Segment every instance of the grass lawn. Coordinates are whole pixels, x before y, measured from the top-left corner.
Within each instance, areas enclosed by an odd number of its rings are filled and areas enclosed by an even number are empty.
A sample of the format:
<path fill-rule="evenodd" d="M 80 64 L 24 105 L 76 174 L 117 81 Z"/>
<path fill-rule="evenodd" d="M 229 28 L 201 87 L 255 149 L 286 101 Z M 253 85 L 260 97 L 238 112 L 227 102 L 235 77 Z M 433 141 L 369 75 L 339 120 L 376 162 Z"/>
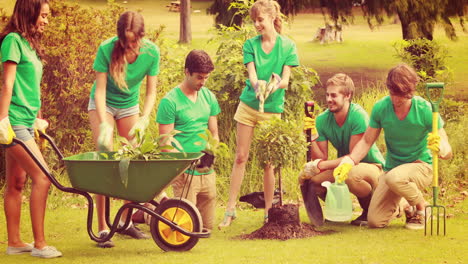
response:
<path fill-rule="evenodd" d="M 259 240 L 249 241 L 239 240 L 234 237 L 240 234 L 252 232 L 261 226 L 263 211 L 246 210 L 238 211 L 238 217 L 231 228 L 222 231 L 214 230 L 210 239 L 201 239 L 190 252 L 164 252 L 151 240 L 140 241 L 126 238 L 118 235 L 112 239 L 117 247 L 110 249 L 97 248 L 89 238 L 86 231 L 86 210 L 81 207 L 83 200 L 73 198 L 74 202 L 65 201 L 54 208 L 47 211 L 46 229 L 48 242 L 62 251 L 64 257 L 47 261 L 47 263 L 186 263 L 340 263 L 456 263 L 466 263 L 468 230 L 466 221 L 468 205 L 467 200 L 453 208 L 448 208 L 449 212 L 456 216 L 447 220 L 447 237 L 425 237 L 423 231 L 411 231 L 403 228 L 403 219 L 394 220 L 389 228 L 373 230 L 362 227 L 355 227 L 345 223 L 327 223 L 321 230 L 335 230 L 332 234 L 304 239 L 294 239 L 286 241 Z M 0 263 L 38 263 L 37 259 L 26 254 L 18 256 L 1 256 Z M 22 234 L 25 241 L 32 241 L 27 204 L 23 206 Z M 0 236 L 1 251 L 6 248 L 6 232 L 1 231 Z M 300 207 L 301 218 L 304 222 L 308 222 L 304 209 Z M 217 223 L 221 222 L 222 210 L 217 209 Z M 0 227 L 5 227 L 4 214 L 0 214 Z M 57 197 L 51 197 L 51 202 L 55 204 Z M 142 229 L 149 232 L 148 226 L 141 226 Z"/>
<path fill-rule="evenodd" d="M 113 239 L 118 247 L 111 249 L 99 249 L 89 238 L 86 231 L 86 211 L 82 205 L 84 200 L 70 197 L 53 189 L 49 202 L 46 221 L 46 234 L 49 243 L 64 252 L 64 257 L 46 261 L 50 263 L 261 263 L 465 263 L 468 258 L 468 203 L 466 199 L 452 207 L 446 204 L 450 217 L 447 221 L 448 236 L 444 237 L 424 237 L 423 231 L 411 231 L 403 229 L 403 219 L 396 219 L 388 228 L 376 230 L 351 226 L 347 224 L 327 224 L 324 229 L 337 231 L 329 235 L 297 240 L 281 241 L 243 241 L 233 238 L 239 234 L 252 232 L 261 226 L 263 211 L 239 210 L 233 227 L 222 231 L 214 230 L 211 238 L 201 240 L 191 251 L 184 253 L 169 252 L 165 253 L 152 241 L 139 241 L 128 239 L 118 235 Z M 363 18 L 356 17 L 355 24 L 344 27 L 344 43 L 334 43 L 323 45 L 311 41 L 316 29 L 324 24 L 321 14 L 299 14 L 285 29 L 285 33 L 296 42 L 302 63 L 317 70 L 323 83 L 330 76 L 337 72 L 344 72 L 351 75 L 358 89 L 366 88 L 383 81 L 389 68 L 398 63 L 391 44 L 401 39 L 400 26 L 395 24 L 386 24 L 371 31 Z M 453 69 L 455 76 L 455 84 L 448 87 L 448 94 L 453 97 L 468 100 L 468 52 L 468 34 L 458 30 L 459 40 L 456 42 L 448 41 L 441 29 L 437 28 L 435 38 L 448 47 L 451 55 L 447 64 Z M 179 13 L 169 12 L 166 6 L 171 0 L 127 0 L 127 6 L 133 10 L 142 9 L 148 29 L 156 28 L 162 24 L 166 25 L 166 37 L 177 42 L 179 26 Z M 193 48 L 203 48 L 214 54 L 214 45 L 206 43 L 211 37 L 212 17 L 207 15 L 205 11 L 211 1 L 192 1 L 192 10 L 202 10 L 192 15 Z M 40 260 L 27 255 L 15 256 L 7 256 L 0 252 L 0 263 L 36 263 Z M 32 241 L 27 199 L 23 206 L 22 233 L 25 242 Z M 7 246 L 5 215 L 0 212 L 0 251 L 4 251 Z M 79 0 L 80 5 L 98 8 L 104 7 L 106 0 Z M 0 0 L 0 7 L 11 13 L 14 0 Z M 221 205 L 217 212 L 217 224 L 222 220 L 223 210 Z M 309 222 L 302 206 L 301 217 L 304 222 Z M 149 231 L 145 225 L 142 229 Z M 3 202 L 0 208 L 3 212 Z"/>

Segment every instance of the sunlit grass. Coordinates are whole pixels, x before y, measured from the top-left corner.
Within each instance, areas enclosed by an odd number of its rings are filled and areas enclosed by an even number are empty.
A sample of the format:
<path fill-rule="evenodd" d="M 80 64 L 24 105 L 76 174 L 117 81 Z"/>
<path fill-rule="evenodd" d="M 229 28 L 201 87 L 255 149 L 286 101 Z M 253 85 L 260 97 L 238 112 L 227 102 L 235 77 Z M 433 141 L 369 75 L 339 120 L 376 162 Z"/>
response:
<path fill-rule="evenodd" d="M 223 231 L 214 230 L 210 239 L 200 239 L 197 245 L 190 251 L 184 253 L 172 252 L 165 253 L 151 240 L 144 241 L 129 239 L 117 234 L 113 239 L 117 247 L 110 249 L 103 249 L 96 247 L 94 242 L 89 239 L 86 230 L 86 210 L 82 208 L 83 198 L 71 198 L 63 201 L 63 205 L 47 211 L 46 231 L 48 242 L 62 251 L 64 256 L 58 259 L 48 260 L 48 263 L 150 263 L 237 263 L 383 263 L 464 263 L 466 256 L 465 252 L 468 233 L 466 218 L 467 201 L 455 208 L 449 208 L 450 212 L 457 211 L 457 216 L 447 220 L 447 237 L 425 237 L 423 231 L 411 231 L 403 228 L 403 219 L 395 219 L 388 228 L 378 230 L 352 226 L 345 223 L 328 223 L 320 230 L 335 230 L 333 234 L 302 239 L 284 241 L 264 240 L 245 241 L 234 238 L 240 234 L 252 232 L 261 226 L 263 211 L 247 209 L 238 211 L 238 218 L 234 221 L 233 226 Z M 3 255 L 0 259 L 0 263 L 38 263 L 38 259 L 26 255 L 10 256 Z M 27 205 L 23 205 L 22 237 L 26 241 L 32 241 Z M 6 232 L 0 232 L 1 248 L 6 248 Z M 301 206 L 300 212 L 302 221 L 308 222 L 306 214 Z M 221 221 L 223 210 L 217 209 L 217 222 Z M 5 226 L 3 213 L 0 217 L 0 226 Z M 142 230 L 149 232 L 148 226 L 141 226 Z M 113 201 L 114 206 L 120 202 Z"/>

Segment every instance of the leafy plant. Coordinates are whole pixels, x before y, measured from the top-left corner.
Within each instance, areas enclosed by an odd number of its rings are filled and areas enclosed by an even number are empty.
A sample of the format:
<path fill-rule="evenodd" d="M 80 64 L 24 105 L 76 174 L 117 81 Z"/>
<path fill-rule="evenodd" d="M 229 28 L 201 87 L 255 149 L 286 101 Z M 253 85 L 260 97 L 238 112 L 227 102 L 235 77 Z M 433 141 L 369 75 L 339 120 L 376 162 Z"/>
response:
<path fill-rule="evenodd" d="M 262 121 L 256 129 L 256 133 L 254 139 L 254 144 L 257 150 L 257 158 L 260 166 L 263 167 L 270 165 L 278 168 L 295 165 L 293 157 L 303 156 L 307 149 L 308 144 L 307 142 L 301 126 L 295 121 L 283 120 L 277 118 L 273 118 L 267 121 Z"/>
<path fill-rule="evenodd" d="M 453 82 L 453 71 L 447 66 L 448 50 L 443 46 L 439 44 L 435 41 L 431 41 L 426 39 L 415 39 L 407 41 L 405 40 L 397 42 L 393 45 L 397 54 L 396 56 L 413 67 L 416 71 L 421 79 L 421 81 L 417 87 L 419 95 L 426 97 L 425 88 L 425 83 L 430 82 L 444 82 L 445 84 L 449 84 Z"/>
<path fill-rule="evenodd" d="M 164 151 L 169 151 L 175 149 L 174 145 L 180 148 L 180 143 L 173 136 L 179 132 L 174 130 L 171 133 L 158 136 L 156 139 L 153 139 L 150 133 L 146 133 L 144 137 L 137 131 L 134 141 L 130 142 L 125 137 L 119 137 L 122 147 L 113 155 L 113 159 L 120 160 L 119 165 L 119 172 L 122 183 L 127 187 L 128 181 L 128 169 L 132 160 L 146 160 L 144 161 L 160 159 Z M 107 153 L 100 153 L 103 155 L 107 155 Z"/>
<path fill-rule="evenodd" d="M 227 157 L 229 154 L 229 149 L 226 144 L 214 138 L 210 130 L 206 129 L 205 133 L 203 133 L 197 134 L 206 142 L 205 149 L 202 151 L 217 157 Z M 197 142 L 196 144 L 202 144 L 201 142 Z"/>
<path fill-rule="evenodd" d="M 205 148 L 202 152 L 206 154 L 200 159 L 200 163 L 197 165 L 196 170 L 201 173 L 205 173 L 210 171 L 213 167 L 216 158 L 226 158 L 230 155 L 227 145 L 214 138 L 210 130 L 206 129 L 205 133 L 197 134 L 204 140 Z M 199 145 L 203 145 L 203 142 L 196 142 L 195 144 Z"/>
<path fill-rule="evenodd" d="M 126 159 L 131 160 L 145 160 L 145 161 L 157 159 L 161 157 L 162 152 L 170 151 L 176 148 L 181 148 L 180 143 L 173 137 L 180 132 L 174 130 L 169 133 L 160 135 L 154 139 L 150 133 L 146 133 L 144 137 L 137 131 L 134 141 L 130 142 L 124 137 L 118 137 L 122 147 L 115 153 L 113 158 L 117 160 L 122 160 Z"/>

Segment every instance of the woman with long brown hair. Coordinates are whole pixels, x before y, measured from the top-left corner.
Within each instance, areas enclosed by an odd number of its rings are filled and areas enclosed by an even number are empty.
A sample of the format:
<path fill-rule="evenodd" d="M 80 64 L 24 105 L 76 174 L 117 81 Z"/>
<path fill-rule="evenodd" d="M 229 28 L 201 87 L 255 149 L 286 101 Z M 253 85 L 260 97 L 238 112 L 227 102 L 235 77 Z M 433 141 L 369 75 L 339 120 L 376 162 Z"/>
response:
<path fill-rule="evenodd" d="M 130 142 L 138 129 L 143 134 L 149 122 L 149 117 L 154 106 L 156 95 L 157 75 L 159 71 L 159 60 L 160 56 L 158 47 L 150 41 L 144 38 L 145 30 L 143 17 L 139 12 L 127 11 L 122 14 L 117 23 L 117 36 L 105 40 L 99 47 L 93 67 L 96 72 L 96 80 L 92 88 L 88 109 L 93 138 L 98 150 L 111 150 L 113 145 L 113 130 L 115 122 L 119 136 L 126 137 Z M 109 233 L 104 214 L 104 196 L 96 195 L 99 235 L 104 236 Z M 150 237 L 131 224 L 123 233 L 137 239 L 144 239 Z M 139 99 L 141 83 L 146 76 L 146 94 L 142 116 L 139 115 Z M 101 247 L 114 247 L 112 240 L 97 244 Z M 126 210 L 120 219 L 126 219 Z M 122 226 L 125 220 L 120 220 Z"/>
<path fill-rule="evenodd" d="M 3 65 L 3 83 L 0 95 L 0 143 L 5 148 L 6 166 L 6 187 L 4 195 L 4 209 L 7 223 L 8 243 L 6 254 L 13 255 L 31 252 L 32 256 L 47 258 L 61 257 L 62 253 L 55 248 L 46 244 L 44 232 L 44 223 L 46 204 L 50 181 L 33 160 L 24 148 L 12 142 L 13 137 L 22 140 L 42 163 L 46 164 L 39 148 L 34 139 L 34 130 L 41 126 L 44 130 L 48 125 L 47 121 L 37 118 L 41 107 L 40 86 L 43 68 L 41 58 L 43 51 L 40 40 L 45 27 L 48 23 L 49 9 L 49 4 L 47 0 L 17 0 L 10 20 L 0 34 L 1 58 Z M 34 240 L 34 244 L 24 243 L 20 237 L 20 221 L 22 197 L 22 192 L 27 179 L 27 174 L 32 180 L 30 202 L 30 211 Z"/>

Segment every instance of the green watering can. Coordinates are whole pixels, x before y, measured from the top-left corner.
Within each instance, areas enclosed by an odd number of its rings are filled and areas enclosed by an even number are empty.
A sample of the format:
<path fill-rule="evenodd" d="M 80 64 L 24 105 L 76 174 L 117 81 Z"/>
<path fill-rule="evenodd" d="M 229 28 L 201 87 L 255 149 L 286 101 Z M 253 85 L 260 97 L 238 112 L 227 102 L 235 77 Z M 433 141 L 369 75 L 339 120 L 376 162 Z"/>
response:
<path fill-rule="evenodd" d="M 331 183 L 328 181 L 324 181 L 321 185 L 327 189 L 327 193 L 325 203 L 324 217 L 328 220 L 335 222 L 343 222 L 351 220 L 352 216 L 352 203 L 350 193 L 348 187 L 345 183 Z"/>

